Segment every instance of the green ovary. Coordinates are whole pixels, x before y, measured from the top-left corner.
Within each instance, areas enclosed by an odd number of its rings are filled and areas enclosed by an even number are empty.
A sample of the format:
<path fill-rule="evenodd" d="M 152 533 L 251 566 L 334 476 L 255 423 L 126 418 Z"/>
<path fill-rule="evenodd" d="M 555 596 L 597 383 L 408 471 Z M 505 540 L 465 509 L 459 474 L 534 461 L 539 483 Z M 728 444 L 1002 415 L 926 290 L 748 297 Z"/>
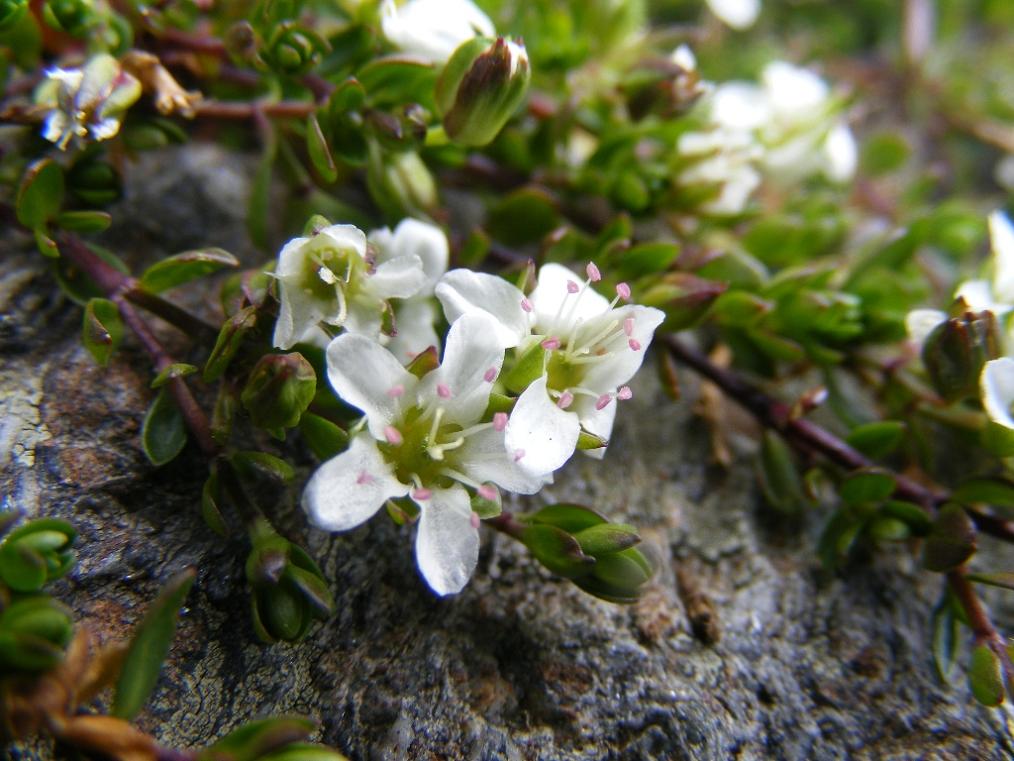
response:
<path fill-rule="evenodd" d="M 464 439 L 458 435 L 463 429 L 457 424 L 438 425 L 431 439 L 434 417 L 441 413 L 414 407 L 406 413 L 396 428 L 402 439 L 400 444 L 379 441 L 378 447 L 386 460 L 393 466 L 395 475 L 402 483 L 419 485 L 429 488 L 448 488 L 454 480 L 443 474 L 446 469 L 455 469 L 454 456 L 459 441 Z"/>

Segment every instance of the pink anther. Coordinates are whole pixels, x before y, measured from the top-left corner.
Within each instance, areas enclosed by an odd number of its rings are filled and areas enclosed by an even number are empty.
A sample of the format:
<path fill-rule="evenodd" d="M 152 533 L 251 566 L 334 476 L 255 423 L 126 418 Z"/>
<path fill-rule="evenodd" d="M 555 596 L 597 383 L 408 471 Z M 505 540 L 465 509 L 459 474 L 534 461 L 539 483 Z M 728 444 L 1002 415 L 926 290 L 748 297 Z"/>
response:
<path fill-rule="evenodd" d="M 388 443 L 397 446 L 403 444 L 403 437 L 399 430 L 393 426 L 386 426 L 384 430 L 384 436 Z"/>
<path fill-rule="evenodd" d="M 508 422 L 508 415 L 504 412 L 498 412 L 494 414 L 492 423 L 494 430 L 501 432 L 505 430 Z"/>

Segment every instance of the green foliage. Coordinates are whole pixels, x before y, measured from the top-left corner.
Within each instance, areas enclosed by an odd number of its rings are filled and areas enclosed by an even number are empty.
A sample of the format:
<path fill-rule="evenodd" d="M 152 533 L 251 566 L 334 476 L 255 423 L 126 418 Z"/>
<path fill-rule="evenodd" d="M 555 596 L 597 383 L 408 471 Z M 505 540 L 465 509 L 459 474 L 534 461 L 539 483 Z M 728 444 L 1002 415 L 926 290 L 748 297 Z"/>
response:
<path fill-rule="evenodd" d="M 196 578 L 196 569 L 189 568 L 176 575 L 165 585 L 157 598 L 151 605 L 134 633 L 124 659 L 110 714 L 123 718 L 133 718 L 141 709 L 154 689 L 163 663 L 175 633 L 179 612 Z"/>
<path fill-rule="evenodd" d="M 239 262 L 233 255 L 219 248 L 209 248 L 180 253 L 160 261 L 145 270 L 140 279 L 142 287 L 153 293 L 159 293 L 181 285 L 197 278 L 204 277 L 225 268 L 237 267 Z"/>
<path fill-rule="evenodd" d="M 159 391 L 146 413 L 142 427 L 142 444 L 145 454 L 153 465 L 160 466 L 172 461 L 182 450 L 186 443 L 187 435 L 182 415 L 166 386 Z"/>

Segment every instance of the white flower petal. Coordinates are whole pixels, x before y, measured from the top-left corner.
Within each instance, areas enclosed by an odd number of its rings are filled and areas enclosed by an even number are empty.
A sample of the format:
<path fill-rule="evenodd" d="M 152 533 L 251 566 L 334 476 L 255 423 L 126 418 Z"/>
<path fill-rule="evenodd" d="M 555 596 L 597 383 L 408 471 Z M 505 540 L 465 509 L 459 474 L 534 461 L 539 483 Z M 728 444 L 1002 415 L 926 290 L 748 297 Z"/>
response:
<path fill-rule="evenodd" d="M 839 123 L 830 130 L 824 142 L 824 150 L 826 161 L 824 172 L 828 179 L 837 183 L 845 183 L 854 176 L 858 162 L 858 150 L 854 136 L 848 126 L 843 123 Z"/>
<path fill-rule="evenodd" d="M 581 426 L 587 431 L 608 441 L 610 439 L 619 402 L 615 399 L 601 409 L 596 408 L 596 400 L 586 396 L 582 396 L 575 400 L 574 405 L 571 409 L 578 415 Z M 592 450 L 584 450 L 585 455 L 600 460 L 605 454 L 607 446 Z"/>
<path fill-rule="evenodd" d="M 723 84 L 716 88 L 710 99 L 710 119 L 716 125 L 734 132 L 747 133 L 763 126 L 772 119 L 771 107 L 763 90 L 752 83 L 734 81 Z"/>
<path fill-rule="evenodd" d="M 495 27 L 486 14 L 468 0 L 409 0 L 400 7 L 392 0 L 385 0 L 381 8 L 381 25 L 384 37 L 394 45 L 407 53 L 436 64 L 442 64 L 448 60 L 456 48 L 474 36 L 494 37 L 496 33 Z"/>
<path fill-rule="evenodd" d="M 459 592 L 469 580 L 477 564 L 479 545 L 478 529 L 473 524 L 469 496 L 462 487 L 433 490 L 430 499 L 417 501 L 421 509 L 415 547 L 417 564 L 423 576 L 433 591 L 442 596 Z"/>
<path fill-rule="evenodd" d="M 1003 316 L 1012 309 L 1012 305 L 998 302 L 994 298 L 992 284 L 986 280 L 974 280 L 960 283 L 955 292 L 955 299 L 960 298 L 964 300 L 969 310 L 974 312 L 991 311 L 998 317 Z"/>
<path fill-rule="evenodd" d="M 1014 417 L 1011 413 L 1011 406 L 1014 401 L 1014 359 L 1004 357 L 986 362 L 980 377 L 980 385 L 983 405 L 990 418 L 995 422 L 1008 428 L 1014 429 Z"/>
<path fill-rule="evenodd" d="M 521 494 L 534 494 L 547 484 L 552 483 L 552 473 L 533 473 L 520 466 L 522 460 L 515 460 L 514 453 L 507 449 L 504 432 L 489 428 L 468 437 L 464 446 L 455 453 L 455 463 L 459 470 L 478 483 L 491 482 L 508 491 Z"/>
<path fill-rule="evenodd" d="M 609 311 L 609 300 L 588 286 L 577 293 L 569 293 L 568 283 L 582 284 L 585 279 L 563 266 L 552 262 L 542 266 L 539 271 L 537 285 L 530 297 L 536 316 L 536 331 L 545 334 L 553 334 L 558 331 L 563 333 L 566 326 L 598 316 Z"/>
<path fill-rule="evenodd" d="M 357 334 L 368 338 L 374 342 L 380 339 L 382 324 L 383 300 L 369 292 L 361 292 L 347 303 L 347 312 L 344 320 L 341 324 L 347 332 Z"/>
<path fill-rule="evenodd" d="M 287 242 L 283 247 L 278 256 L 278 262 L 275 269 L 275 276 L 283 280 L 289 277 L 298 276 L 303 272 L 304 255 L 301 248 L 311 239 L 305 237 L 296 237 Z"/>
<path fill-rule="evenodd" d="M 442 229 L 436 226 L 416 219 L 406 218 L 399 223 L 392 234 L 386 229 L 372 233 L 369 240 L 387 253 L 387 258 L 409 255 L 416 255 L 420 260 L 427 279 L 426 295 L 432 294 L 432 289 L 440 278 L 446 271 L 449 259 L 449 250 L 447 238 Z M 375 240 L 376 233 L 387 233 L 386 237 L 378 236 Z M 378 261 L 383 261 L 385 257 L 378 257 Z"/>
<path fill-rule="evenodd" d="M 505 440 L 507 451 L 515 454 L 523 452 L 518 464 L 524 469 L 532 473 L 541 474 L 551 473 L 561 467 L 573 454 L 576 448 L 580 427 L 578 417 L 575 413 L 560 409 L 548 395 L 546 375 L 531 383 L 518 398 L 507 424 Z"/>
<path fill-rule="evenodd" d="M 911 310 L 906 316 L 905 323 L 909 339 L 921 347 L 929 335 L 938 325 L 947 319 L 947 314 L 941 310 L 927 309 Z"/>
<path fill-rule="evenodd" d="M 319 230 L 317 235 L 329 239 L 337 249 L 352 249 L 361 257 L 365 256 L 366 250 L 366 237 L 362 230 L 353 225 L 345 224 L 336 224 Z"/>
<path fill-rule="evenodd" d="M 1009 220 L 1003 212 L 998 210 L 991 213 L 988 220 L 994 263 L 993 293 L 997 299 L 1009 303 L 1014 303 L 1014 228 Z"/>
<path fill-rule="evenodd" d="M 299 292 L 297 287 L 289 285 L 284 281 L 279 281 L 280 308 L 273 336 L 273 345 L 278 348 L 289 349 L 300 340 L 303 335 L 317 327 L 321 321 L 329 317 L 328 310 L 317 300 Z"/>
<path fill-rule="evenodd" d="M 436 307 L 430 298 L 411 298 L 395 303 L 395 324 L 397 332 L 386 344 L 387 349 L 402 363 L 407 364 L 417 355 L 431 346 L 440 347 L 440 340 L 433 326 L 438 315 Z"/>
<path fill-rule="evenodd" d="M 605 393 L 613 391 L 620 385 L 629 381 L 641 366 L 655 330 L 665 318 L 664 313 L 658 309 L 631 304 L 614 310 L 611 314 L 621 325 L 628 319 L 633 319 L 632 329 L 629 339 L 639 344 L 639 348 L 634 349 L 627 343 L 628 337 L 624 334 L 623 343 L 608 353 L 608 358 L 590 366 L 582 382 L 583 387 L 599 393 Z"/>
<path fill-rule="evenodd" d="M 371 293 L 382 299 L 397 298 L 405 299 L 416 294 L 427 284 L 427 278 L 423 268 L 422 262 L 417 255 L 404 255 L 397 258 L 380 263 L 372 274 L 367 276 L 364 286 L 368 288 Z"/>
<path fill-rule="evenodd" d="M 492 317 L 482 313 L 465 314 L 453 324 L 448 333 L 440 366 L 425 376 L 419 384 L 419 398 L 441 398 L 440 405 L 445 409 L 445 421 L 467 425 L 477 422 L 487 407 L 494 380 L 499 374 L 504 358 L 504 350 L 496 334 L 496 324 Z"/>
<path fill-rule="evenodd" d="M 348 450 L 323 463 L 312 476 L 303 493 L 302 505 L 313 525 L 332 531 L 344 531 L 359 525 L 374 515 L 388 498 L 404 496 L 410 488 L 396 479 L 370 436 L 360 433 L 351 440 Z"/>
<path fill-rule="evenodd" d="M 328 347 L 326 354 L 329 381 L 340 398 L 364 412 L 371 434 L 378 440 L 384 438 L 384 429 L 396 421 L 401 410 L 401 400 L 414 392 L 417 382 L 416 377 L 405 370 L 392 354 L 374 341 L 360 335 L 345 333 L 334 339 Z M 398 387 L 402 390 L 397 396 L 390 392 Z"/>
<path fill-rule="evenodd" d="M 436 286 L 435 294 L 441 303 L 447 320 L 452 324 L 464 314 L 484 313 L 492 317 L 496 324 L 495 330 L 499 343 L 505 348 L 515 347 L 530 334 L 531 315 L 522 308 L 524 293 L 502 278 L 484 273 L 479 273 L 464 269 L 456 269 L 447 273 Z"/>
<path fill-rule="evenodd" d="M 717 17 L 729 26 L 738 30 L 746 29 L 754 23 L 760 12 L 760 0 L 706 0 L 708 6 Z"/>
<path fill-rule="evenodd" d="M 783 61 L 774 61 L 765 66 L 761 79 L 776 118 L 786 121 L 796 122 L 812 119 L 822 109 L 829 94 L 828 85 L 816 74 L 804 67 L 798 67 Z"/>

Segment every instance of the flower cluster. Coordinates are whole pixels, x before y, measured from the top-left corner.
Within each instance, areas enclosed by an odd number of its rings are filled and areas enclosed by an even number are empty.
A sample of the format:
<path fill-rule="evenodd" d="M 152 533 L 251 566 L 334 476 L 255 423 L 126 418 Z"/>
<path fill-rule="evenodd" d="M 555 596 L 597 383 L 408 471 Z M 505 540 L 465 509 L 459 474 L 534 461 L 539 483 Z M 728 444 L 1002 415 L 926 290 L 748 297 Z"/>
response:
<path fill-rule="evenodd" d="M 832 97 L 827 84 L 811 71 L 778 60 L 766 65 L 759 85 L 747 82 L 729 82 L 715 87 L 701 105 L 705 121 L 703 128 L 681 134 L 677 148 L 684 165 L 677 178 L 681 187 L 711 187 L 713 192 L 698 207 L 705 212 L 719 215 L 740 214 L 764 175 L 777 182 L 794 183 L 819 174 L 831 182 L 842 183 L 851 179 L 857 165 L 857 150 L 853 134 L 839 114 L 840 104 Z"/>
<path fill-rule="evenodd" d="M 535 494 L 580 447 L 601 458 L 611 432 L 618 402 L 632 397 L 627 383 L 640 366 L 654 332 L 664 318 L 662 311 L 629 303 L 630 287 L 620 282 L 611 301 L 593 289 L 603 279 L 594 264 L 588 264 L 584 279 L 560 264 L 543 265 L 530 295 L 497 276 L 459 269 L 446 273 L 447 241 L 440 229 L 415 220 L 405 220 L 392 232 L 386 229 L 366 235 L 351 225 L 332 225 L 289 242 L 280 253 L 277 269 L 281 306 L 275 332 L 275 345 L 287 349 L 324 324 L 344 330 L 326 346 L 327 377 L 337 396 L 363 413 L 346 450 L 321 465 L 307 485 L 302 502 L 314 525 L 337 532 L 365 522 L 390 500 L 400 502 L 407 513 L 419 512 L 416 551 L 419 569 L 432 589 L 442 595 L 458 592 L 469 579 L 477 561 L 479 516 L 499 513 L 500 491 Z M 439 363 L 409 362 L 428 346 L 436 346 L 434 294 L 450 324 Z M 383 327 L 390 318 L 400 328 L 386 333 Z"/>

